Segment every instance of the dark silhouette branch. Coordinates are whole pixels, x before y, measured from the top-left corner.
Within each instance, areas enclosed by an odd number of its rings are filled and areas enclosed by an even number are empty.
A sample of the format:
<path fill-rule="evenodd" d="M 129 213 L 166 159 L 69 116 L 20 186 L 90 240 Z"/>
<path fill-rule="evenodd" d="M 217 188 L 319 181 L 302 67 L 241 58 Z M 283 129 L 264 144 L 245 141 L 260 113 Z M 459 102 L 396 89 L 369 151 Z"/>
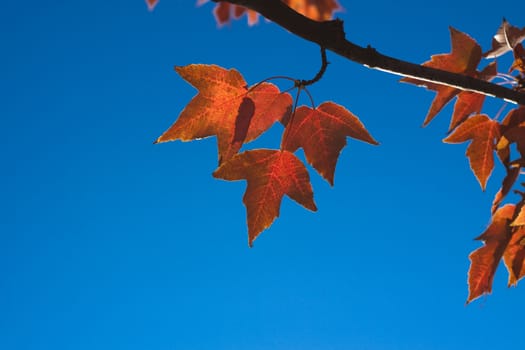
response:
<path fill-rule="evenodd" d="M 251 9 L 303 39 L 316 43 L 322 47 L 346 58 L 361 64 L 367 67 L 406 77 L 417 79 L 426 82 L 436 83 L 449 86 L 463 90 L 471 91 L 498 98 L 525 106 L 525 93 L 503 87 L 486 81 L 463 75 L 423 66 L 404 61 L 381 54 L 375 49 L 369 46 L 365 48 L 346 40 L 343 24 L 341 20 L 318 22 L 304 16 L 291 9 L 280 0 L 211 0 L 218 3 L 224 1 Z"/>
<path fill-rule="evenodd" d="M 309 80 L 303 80 L 299 81 L 299 85 L 303 86 L 303 87 L 311 85 L 315 83 L 321 79 L 325 72 L 329 63 L 327 60 L 326 52 L 325 48 L 321 46 L 321 53 L 322 65 L 319 71 L 315 76 L 315 77 Z"/>

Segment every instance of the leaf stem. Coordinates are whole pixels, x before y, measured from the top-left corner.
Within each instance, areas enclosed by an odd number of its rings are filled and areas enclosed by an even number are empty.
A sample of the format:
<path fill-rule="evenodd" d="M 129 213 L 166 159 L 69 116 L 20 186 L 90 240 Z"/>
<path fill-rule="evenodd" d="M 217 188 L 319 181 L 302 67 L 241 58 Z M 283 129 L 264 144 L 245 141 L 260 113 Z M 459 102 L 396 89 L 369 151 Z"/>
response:
<path fill-rule="evenodd" d="M 291 114 L 285 126 L 285 130 L 283 134 L 280 149 L 284 150 L 286 146 L 286 140 L 292 126 L 299 99 L 301 91 L 303 90 L 303 86 L 297 86 L 297 93 L 295 99 L 295 100 Z"/>
<path fill-rule="evenodd" d="M 316 108 L 315 103 L 313 97 L 309 91 L 306 87 L 302 87 L 303 90 L 305 91 L 309 98 L 311 103 L 312 109 L 315 109 Z"/>
<path fill-rule="evenodd" d="M 320 46 L 321 53 L 322 63 L 321 67 L 317 74 L 312 79 L 308 80 L 300 80 L 298 83 L 304 87 L 311 85 L 315 83 L 321 79 L 325 72 L 329 63 L 327 60 L 326 51 L 326 49 L 322 46 Z"/>

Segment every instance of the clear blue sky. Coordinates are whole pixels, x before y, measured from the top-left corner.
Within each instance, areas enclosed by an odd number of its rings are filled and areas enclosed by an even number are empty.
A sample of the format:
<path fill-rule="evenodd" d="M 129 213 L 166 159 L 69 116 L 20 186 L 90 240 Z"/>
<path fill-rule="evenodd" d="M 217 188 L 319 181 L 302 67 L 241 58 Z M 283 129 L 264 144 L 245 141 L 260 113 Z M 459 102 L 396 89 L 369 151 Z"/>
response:
<path fill-rule="evenodd" d="M 350 140 L 338 163 L 334 189 L 311 171 L 318 212 L 313 214 L 285 198 L 279 219 L 248 249 L 243 199 L 244 182 L 227 183 L 211 178 L 217 159 L 215 139 L 186 143 L 151 144 L 174 120 L 196 91 L 173 72 L 173 65 L 211 63 L 239 69 L 250 84 L 276 74 L 308 79 L 319 70 L 318 48 L 267 22 L 248 28 L 244 20 L 218 30 L 211 13 L 211 4 L 196 9 L 195 1 L 162 0 L 154 12 L 148 12 L 143 0 L 109 1 L 4 1 L 0 15 L 1 146 L 2 150 L 0 236 L 0 350 L 157 349 L 203 350 L 282 349 L 356 349 L 383 350 L 406 349 L 523 349 L 524 285 L 507 290 L 505 270 L 498 270 L 492 295 L 466 306 L 468 253 L 481 245 L 472 239 L 482 232 L 488 221 L 490 204 L 502 175 L 500 168 L 483 194 L 464 158 L 465 145 L 445 145 L 440 142 L 445 135 L 450 107 L 426 129 L 420 127 L 434 93 L 396 82 L 398 78 L 328 55 L 331 63 L 323 80 L 310 89 L 317 103 L 330 99 L 347 107 L 360 117 L 382 146 L 375 147 Z M 431 3 L 411 0 L 391 2 L 342 1 L 348 39 L 414 62 L 425 62 L 431 54 L 449 52 L 449 24 L 472 35 L 486 49 L 503 16 L 516 25 L 523 26 L 522 2 L 443 1 Z M 278 129 L 256 144 L 274 148 L 279 143 Z"/>

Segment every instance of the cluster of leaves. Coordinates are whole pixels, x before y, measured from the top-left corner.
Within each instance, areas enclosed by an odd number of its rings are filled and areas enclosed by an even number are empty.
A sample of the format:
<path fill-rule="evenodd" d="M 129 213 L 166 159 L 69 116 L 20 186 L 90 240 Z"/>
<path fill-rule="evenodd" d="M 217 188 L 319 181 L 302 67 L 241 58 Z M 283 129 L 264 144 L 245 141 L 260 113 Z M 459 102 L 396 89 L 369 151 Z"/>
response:
<path fill-rule="evenodd" d="M 345 145 L 347 136 L 372 144 L 377 144 L 356 116 L 342 106 L 332 102 L 326 102 L 316 107 L 301 106 L 296 109 L 290 92 L 281 92 L 277 86 L 267 82 L 262 82 L 249 87 L 239 72 L 233 69 L 229 70 L 213 65 L 195 64 L 176 68 L 177 73 L 199 91 L 182 112 L 176 122 L 156 140 L 156 143 L 175 140 L 187 141 L 212 136 L 217 136 L 219 165 L 213 174 L 214 177 L 229 180 L 247 180 L 248 184 L 243 200 L 247 210 L 249 242 L 250 247 L 260 233 L 271 225 L 279 213 L 282 196 L 287 195 L 307 209 L 316 210 L 308 172 L 303 162 L 293 153 L 302 147 L 308 163 L 327 181 L 333 185 L 335 169 L 339 154 Z M 238 153 L 243 145 L 255 139 L 270 128 L 277 121 L 285 126 L 280 149 L 257 149 Z M 296 101 L 299 97 L 299 92 L 306 88 L 304 81 L 294 80 L 294 86 L 298 91 Z"/>
<path fill-rule="evenodd" d="M 502 257 L 509 273 L 509 286 L 514 285 L 525 275 L 525 195 L 516 188 L 515 192 L 521 194 L 521 199 L 516 205 L 512 204 L 502 205 L 503 200 L 515 185 L 525 165 L 525 106 L 519 106 L 510 110 L 501 122 L 481 112 L 485 96 L 471 91 L 462 91 L 449 86 L 427 83 L 410 78 L 405 78 L 401 81 L 424 86 L 437 93 L 425 118 L 424 125 L 428 124 L 446 104 L 456 97 L 449 128 L 449 134 L 443 141 L 447 143 L 457 143 L 470 142 L 466 153 L 471 169 L 484 190 L 494 167 L 495 154 L 507 171 L 501 187 L 493 201 L 491 223 L 485 232 L 476 239 L 484 241 L 485 245 L 470 254 L 471 265 L 468 276 L 469 291 L 468 302 L 491 291 L 494 274 Z M 430 60 L 422 65 L 466 75 L 488 81 L 499 78 L 517 90 L 525 91 L 524 83 L 525 73 L 525 51 L 521 43 L 525 37 L 525 28 L 520 30 L 504 20 L 493 39 L 492 48 L 484 54 L 476 41 L 467 35 L 455 29 L 450 28 L 452 47 L 451 53 L 432 56 Z M 498 73 L 495 60 L 480 71 L 476 70 L 483 57 L 494 59 L 508 52 L 512 52 L 515 58 L 508 72 L 504 74 Z M 517 75 L 509 75 L 515 71 Z"/>
<path fill-rule="evenodd" d="M 283 2 L 296 11 L 311 19 L 320 21 L 332 19 L 334 13 L 342 9 L 337 0 L 283 0 Z M 217 23 L 221 26 L 228 23 L 234 19 L 238 19 L 246 14 L 249 26 L 257 23 L 259 19 L 259 14 L 242 6 L 237 5 L 226 2 L 219 2 L 213 10 Z M 159 0 L 146 0 L 149 9 L 152 10 L 158 4 Z M 196 5 L 201 5 L 206 3 L 210 0 L 198 0 Z"/>
<path fill-rule="evenodd" d="M 230 181 L 247 180 L 247 187 L 243 200 L 247 210 L 248 234 L 250 247 L 262 231 L 268 228 L 279 215 L 282 198 L 286 195 L 313 212 L 316 208 L 306 165 L 294 154 L 299 148 L 303 149 L 307 163 L 332 185 L 337 161 L 348 137 L 372 144 L 378 144 L 357 117 L 344 107 L 333 102 L 325 102 L 318 106 L 296 106 L 300 93 L 320 78 L 327 65 L 323 48 L 323 67 L 317 77 L 310 82 L 286 77 L 293 82 L 297 93 L 294 100 L 288 90 L 283 92 L 266 80 L 249 87 L 239 72 L 212 65 L 195 64 L 174 68 L 181 77 L 196 88 L 198 92 L 181 113 L 177 121 L 157 139 L 156 143 L 177 140 L 188 141 L 213 136 L 217 137 L 219 166 L 213 173 L 214 177 Z M 455 99 L 447 137 L 443 141 L 447 143 L 459 143 L 470 142 L 466 154 L 473 172 L 484 191 L 494 167 L 494 158 L 498 158 L 507 172 L 492 205 L 492 217 L 489 226 L 477 239 L 483 241 L 484 245 L 470 254 L 471 264 L 468 275 L 469 294 L 467 303 L 491 291 L 493 278 L 497 267 L 502 259 L 509 273 L 509 286 L 515 285 L 525 274 L 525 193 L 515 188 L 525 165 L 525 106 L 519 106 L 510 110 L 502 120 L 481 113 L 486 96 L 474 91 L 464 91 L 451 86 L 421 81 L 414 78 L 405 78 L 400 81 L 425 87 L 437 93 L 424 121 L 425 126 L 451 101 Z M 502 79 L 501 83 L 519 91 L 525 91 L 525 51 L 521 42 L 525 39 L 525 28 L 520 30 L 504 20 L 493 39 L 492 48 L 484 54 L 478 42 L 456 29 L 450 28 L 452 48 L 451 53 L 435 55 L 422 65 L 487 81 Z M 336 0 L 282 0 L 297 11 L 315 20 L 330 20 L 340 7 Z M 239 153 L 243 145 L 259 137 L 277 122 L 284 126 L 280 149 L 253 149 Z M 256 23 L 259 17 L 256 12 L 225 2 L 216 4 L 214 12 L 218 24 L 223 25 L 246 14 L 250 25 Z M 498 73 L 496 58 L 511 51 L 514 59 L 507 73 Z M 522 197 L 516 204 L 503 204 L 504 199 L 513 190 Z M 483 59 L 494 59 L 482 69 L 477 69 Z M 151 9 L 159 0 L 146 0 Z M 198 0 L 199 5 L 208 0 Z"/>

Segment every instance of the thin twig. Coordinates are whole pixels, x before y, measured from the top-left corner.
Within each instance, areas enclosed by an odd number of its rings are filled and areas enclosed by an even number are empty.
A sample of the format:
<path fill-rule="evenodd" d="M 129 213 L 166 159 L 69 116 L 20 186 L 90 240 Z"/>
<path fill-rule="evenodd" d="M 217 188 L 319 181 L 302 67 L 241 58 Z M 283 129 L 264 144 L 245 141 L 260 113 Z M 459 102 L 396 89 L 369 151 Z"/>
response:
<path fill-rule="evenodd" d="M 329 63 L 327 60 L 326 51 L 325 47 L 320 47 L 321 51 L 322 65 L 315 77 L 309 80 L 302 80 L 298 83 L 304 87 L 311 85 L 315 83 L 321 79 L 325 72 Z"/>

